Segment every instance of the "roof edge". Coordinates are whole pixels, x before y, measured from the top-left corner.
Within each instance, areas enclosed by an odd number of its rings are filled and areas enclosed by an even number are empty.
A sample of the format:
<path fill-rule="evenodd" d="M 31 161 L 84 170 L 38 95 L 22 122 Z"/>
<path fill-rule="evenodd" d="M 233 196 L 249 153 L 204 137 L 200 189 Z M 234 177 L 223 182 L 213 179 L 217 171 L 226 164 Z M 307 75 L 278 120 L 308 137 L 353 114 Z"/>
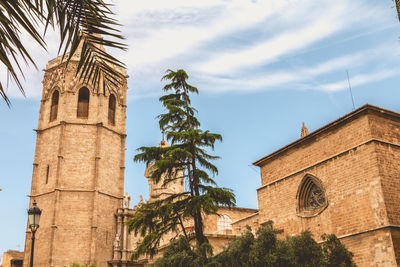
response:
<path fill-rule="evenodd" d="M 238 210 L 251 212 L 256 213 L 260 210 L 257 209 L 249 208 L 242 207 L 238 207 L 234 206 L 235 207 L 222 206 L 218 206 L 219 209 L 225 209 Z"/>
<path fill-rule="evenodd" d="M 254 165 L 260 167 L 268 160 L 273 158 L 278 155 L 298 145 L 299 144 L 304 142 L 323 132 L 324 132 L 333 127 L 336 127 L 344 122 L 349 120 L 369 110 L 377 112 L 383 114 L 398 118 L 400 118 L 400 114 L 396 112 L 385 109 L 369 104 L 365 104 L 359 108 L 333 121 L 310 133 L 304 137 L 300 138 L 277 150 L 271 153 L 252 163 Z"/>

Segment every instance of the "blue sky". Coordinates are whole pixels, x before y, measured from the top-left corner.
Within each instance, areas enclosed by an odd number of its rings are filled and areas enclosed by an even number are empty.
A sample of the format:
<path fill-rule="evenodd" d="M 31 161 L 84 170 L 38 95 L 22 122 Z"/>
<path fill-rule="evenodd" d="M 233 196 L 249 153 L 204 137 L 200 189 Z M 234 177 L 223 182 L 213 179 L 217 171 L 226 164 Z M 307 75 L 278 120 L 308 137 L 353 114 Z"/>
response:
<path fill-rule="evenodd" d="M 158 101 L 163 84 L 160 80 L 166 69 L 184 68 L 190 76 L 189 82 L 199 88 L 201 94 L 192 97 L 194 106 L 199 110 L 199 118 L 203 128 L 223 135 L 223 142 L 216 145 L 215 154 L 222 157 L 216 163 L 220 171 L 217 181 L 219 185 L 235 189 L 238 206 L 257 208 L 256 189 L 261 185 L 258 168 L 250 166 L 252 162 L 299 138 L 302 120 L 311 132 L 353 110 L 346 73 L 348 69 L 356 108 L 367 103 L 400 112 L 400 26 L 391 0 L 267 0 L 263 1 L 229 0 L 179 1 L 150 0 L 146 1 L 126 0 L 116 2 L 116 10 L 129 46 L 129 52 L 115 52 L 127 65 L 129 77 L 128 84 L 127 139 L 125 189 L 132 197 L 134 203 L 138 202 L 140 193 L 147 199 L 147 182 L 143 175 L 145 166 L 132 161 L 136 147 L 157 145 L 161 138 L 155 117 L 163 111 Z M 43 72 L 26 67 L 26 99 L 11 84 L 8 93 L 12 100 L 11 110 L 0 100 L 0 189 L 0 202 L 2 213 L 0 223 L 0 253 L 8 249 L 23 249 L 25 234 L 26 217 L 36 136 L 34 130 L 37 124 Z M 56 57 L 58 35 L 51 33 L 48 37 L 48 53 L 40 51 L 29 39 L 24 39 L 36 58 L 39 70 L 44 68 L 47 61 Z M 0 80 L 5 80 L 4 70 L 0 68 Z"/>

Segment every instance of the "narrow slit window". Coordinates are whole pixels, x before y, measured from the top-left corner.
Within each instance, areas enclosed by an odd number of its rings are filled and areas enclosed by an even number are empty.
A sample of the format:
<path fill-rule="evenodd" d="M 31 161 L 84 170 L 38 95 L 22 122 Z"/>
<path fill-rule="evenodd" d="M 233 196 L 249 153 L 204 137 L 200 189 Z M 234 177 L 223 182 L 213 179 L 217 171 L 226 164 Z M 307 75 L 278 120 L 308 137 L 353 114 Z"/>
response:
<path fill-rule="evenodd" d="M 79 90 L 78 101 L 77 117 L 82 118 L 88 118 L 89 110 L 89 102 L 90 94 L 89 90 L 85 87 L 84 87 Z"/>
<path fill-rule="evenodd" d="M 50 167 L 51 166 L 47 165 L 46 174 L 46 184 L 48 184 L 49 178 L 49 173 Z"/>
<path fill-rule="evenodd" d="M 116 99 L 114 95 L 112 93 L 109 98 L 108 113 L 108 120 L 110 124 L 114 125 L 115 123 L 115 119 L 116 103 Z"/>
<path fill-rule="evenodd" d="M 50 121 L 53 121 L 57 119 L 58 110 L 59 96 L 59 91 L 57 90 L 55 90 L 52 95 L 51 101 L 50 116 Z"/>

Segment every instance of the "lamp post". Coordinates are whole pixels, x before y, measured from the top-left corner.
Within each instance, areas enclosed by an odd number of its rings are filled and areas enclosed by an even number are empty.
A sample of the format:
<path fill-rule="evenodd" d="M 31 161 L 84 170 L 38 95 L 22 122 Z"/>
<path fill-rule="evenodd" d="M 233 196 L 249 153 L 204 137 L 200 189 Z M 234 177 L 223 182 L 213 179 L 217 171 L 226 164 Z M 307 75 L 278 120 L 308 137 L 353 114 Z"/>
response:
<path fill-rule="evenodd" d="M 30 263 L 30 267 L 33 267 L 33 260 L 34 248 L 35 234 L 38 228 L 39 228 L 39 224 L 40 216 L 42 212 L 36 203 L 36 200 L 34 200 L 33 205 L 29 208 L 28 213 L 29 228 L 31 229 L 32 235 L 32 239 Z"/>

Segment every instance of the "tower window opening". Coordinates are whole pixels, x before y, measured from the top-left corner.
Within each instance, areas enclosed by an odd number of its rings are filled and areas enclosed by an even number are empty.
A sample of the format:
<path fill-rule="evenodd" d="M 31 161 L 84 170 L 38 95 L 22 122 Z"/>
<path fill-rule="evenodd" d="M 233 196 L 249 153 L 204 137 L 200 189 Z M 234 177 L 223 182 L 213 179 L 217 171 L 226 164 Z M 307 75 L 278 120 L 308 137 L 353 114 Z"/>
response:
<path fill-rule="evenodd" d="M 77 117 L 82 118 L 88 118 L 89 110 L 89 100 L 90 94 L 89 90 L 85 87 L 83 87 L 79 90 L 78 101 L 78 106 L 77 113 Z"/>
<path fill-rule="evenodd" d="M 53 120 L 57 119 L 58 110 L 59 96 L 59 91 L 57 90 L 55 90 L 52 95 L 51 101 L 50 116 L 50 121 L 55 121 Z"/>
<path fill-rule="evenodd" d="M 51 166 L 47 165 L 46 174 L 46 184 L 48 184 L 49 177 L 49 173 L 50 167 Z"/>
<path fill-rule="evenodd" d="M 113 125 L 115 125 L 115 119 L 116 103 L 116 99 L 114 95 L 112 93 L 109 98 L 108 113 L 108 122 Z"/>
<path fill-rule="evenodd" d="M 220 216 L 217 223 L 217 227 L 218 231 L 221 230 L 232 230 L 232 219 L 227 215 L 223 215 L 221 216 Z"/>

